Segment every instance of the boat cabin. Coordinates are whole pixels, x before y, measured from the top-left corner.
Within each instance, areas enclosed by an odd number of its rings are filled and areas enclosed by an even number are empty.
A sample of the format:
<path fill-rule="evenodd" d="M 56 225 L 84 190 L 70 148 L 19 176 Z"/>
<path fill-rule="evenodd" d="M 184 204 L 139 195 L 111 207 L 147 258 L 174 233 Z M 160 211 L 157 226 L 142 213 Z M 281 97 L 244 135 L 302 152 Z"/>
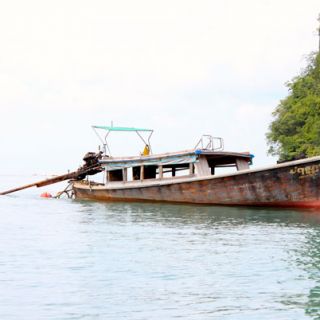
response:
<path fill-rule="evenodd" d="M 195 177 L 202 177 L 215 175 L 218 168 L 234 167 L 237 171 L 249 169 L 249 166 L 252 162 L 253 155 L 249 153 L 236 153 L 223 151 L 223 140 L 220 138 L 215 138 L 209 135 L 203 136 L 194 149 L 178 152 L 153 155 L 150 140 L 153 130 L 132 128 L 95 126 L 94 129 L 102 129 L 107 130 L 105 140 L 101 139 L 103 143 L 104 155 L 100 161 L 101 165 L 105 168 L 105 184 L 108 185 L 116 182 L 120 183 L 149 182 L 159 180 L 172 180 Z M 128 157 L 112 157 L 107 141 L 107 137 L 111 131 L 135 131 L 147 147 L 140 156 Z M 141 132 L 149 132 L 149 139 L 144 139 Z M 109 154 L 107 156 L 107 149 Z"/>
<path fill-rule="evenodd" d="M 225 152 L 201 149 L 172 153 L 147 156 L 120 158 L 104 157 L 100 162 L 106 171 L 106 183 L 119 182 L 141 181 L 153 179 L 168 179 L 197 176 L 198 177 L 213 175 L 216 173 L 216 169 L 220 168 L 233 167 L 239 171 L 249 169 L 252 157 L 249 153 L 239 153 Z"/>

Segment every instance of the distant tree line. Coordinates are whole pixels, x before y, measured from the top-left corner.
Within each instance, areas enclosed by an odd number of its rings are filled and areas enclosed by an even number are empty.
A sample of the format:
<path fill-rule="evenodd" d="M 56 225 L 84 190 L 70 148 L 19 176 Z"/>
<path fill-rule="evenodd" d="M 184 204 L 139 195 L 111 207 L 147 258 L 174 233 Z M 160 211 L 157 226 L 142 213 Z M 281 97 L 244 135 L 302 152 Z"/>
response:
<path fill-rule="evenodd" d="M 308 65 L 299 75 L 286 84 L 290 93 L 285 99 L 281 100 L 279 104 L 273 113 L 274 119 L 270 125 L 267 135 L 267 139 L 269 147 L 268 154 L 279 156 L 279 161 L 284 161 L 313 156 L 320 155 L 320 53 L 318 52 L 310 55 L 308 59 Z"/>

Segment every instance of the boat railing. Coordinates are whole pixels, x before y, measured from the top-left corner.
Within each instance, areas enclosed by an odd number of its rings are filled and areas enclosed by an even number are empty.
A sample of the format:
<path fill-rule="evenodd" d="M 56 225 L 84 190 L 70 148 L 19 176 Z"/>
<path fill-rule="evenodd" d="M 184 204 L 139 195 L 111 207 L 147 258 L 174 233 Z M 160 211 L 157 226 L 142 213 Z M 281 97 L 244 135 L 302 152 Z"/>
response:
<path fill-rule="evenodd" d="M 224 148 L 224 142 L 222 138 L 220 137 L 214 137 L 211 135 L 209 135 L 205 134 L 207 135 L 202 135 L 202 136 L 198 142 L 195 147 L 195 149 L 202 148 L 200 149 L 205 149 L 214 151 L 219 150 L 223 150 Z"/>

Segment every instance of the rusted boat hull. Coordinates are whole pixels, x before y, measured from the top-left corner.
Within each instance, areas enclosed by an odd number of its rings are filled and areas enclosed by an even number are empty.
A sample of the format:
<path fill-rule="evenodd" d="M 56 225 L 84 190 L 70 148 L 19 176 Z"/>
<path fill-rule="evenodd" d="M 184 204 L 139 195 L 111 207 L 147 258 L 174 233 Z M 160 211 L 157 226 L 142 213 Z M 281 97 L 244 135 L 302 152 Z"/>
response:
<path fill-rule="evenodd" d="M 90 186 L 84 183 L 75 182 L 73 186 L 75 197 L 79 199 L 87 199 L 107 201 L 154 201 L 222 205 L 266 206 L 285 207 L 315 207 L 320 208 L 320 157 L 316 157 L 308 159 L 296 161 L 267 168 L 258 170 L 247 170 L 230 175 L 218 176 L 210 176 L 198 178 L 192 177 L 178 180 L 151 182 L 147 183 L 143 182 L 139 185 L 130 186 L 130 183 L 125 184 L 121 187 L 103 186 Z"/>

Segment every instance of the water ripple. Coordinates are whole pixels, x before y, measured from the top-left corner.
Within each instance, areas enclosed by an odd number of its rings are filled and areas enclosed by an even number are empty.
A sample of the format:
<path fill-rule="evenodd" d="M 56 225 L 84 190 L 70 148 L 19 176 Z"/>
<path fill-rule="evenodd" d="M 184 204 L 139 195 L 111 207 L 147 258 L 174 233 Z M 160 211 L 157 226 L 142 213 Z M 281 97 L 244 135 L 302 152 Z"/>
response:
<path fill-rule="evenodd" d="M 101 203 L 65 200 L 45 200 L 29 194 L 0 197 L 0 319 L 21 319 L 193 319 L 320 319 L 320 214 L 313 211 L 215 207 L 206 206 L 128 203 Z"/>

